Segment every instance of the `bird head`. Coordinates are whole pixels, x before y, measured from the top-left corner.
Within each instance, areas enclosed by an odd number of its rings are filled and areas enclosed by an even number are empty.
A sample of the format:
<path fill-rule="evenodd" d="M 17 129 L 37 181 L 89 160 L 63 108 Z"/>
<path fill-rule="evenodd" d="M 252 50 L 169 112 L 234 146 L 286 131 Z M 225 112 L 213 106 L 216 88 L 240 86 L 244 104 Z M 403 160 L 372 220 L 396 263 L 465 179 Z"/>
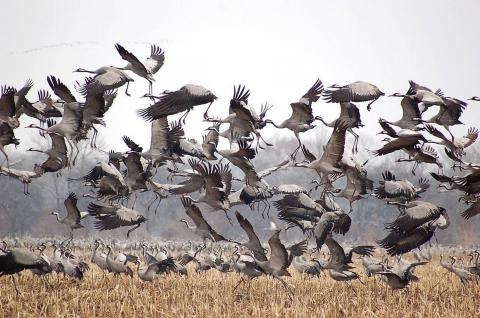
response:
<path fill-rule="evenodd" d="M 207 92 L 207 95 L 212 102 L 216 100 L 217 99 L 219 98 L 215 95 L 209 90 Z"/>
<path fill-rule="evenodd" d="M 337 194 L 341 192 L 341 189 L 329 189 L 325 191 L 332 194 Z"/>
<path fill-rule="evenodd" d="M 279 128 L 277 127 L 279 126 L 272 121 L 273 120 L 267 119 L 263 122 L 266 124 L 272 124 L 274 127 Z"/>
<path fill-rule="evenodd" d="M 157 97 L 153 95 L 148 93 L 145 93 L 145 94 L 140 97 L 143 98 L 155 98 Z"/>
<path fill-rule="evenodd" d="M 395 93 L 388 96 L 389 97 L 405 97 L 405 95 L 403 94 L 397 93 Z"/>
<path fill-rule="evenodd" d="M 214 126 L 211 126 L 205 129 L 205 131 L 213 131 L 217 133 L 219 133 L 219 131 L 218 126 L 217 128 L 214 124 Z"/>
<path fill-rule="evenodd" d="M 77 68 L 77 69 L 72 72 L 89 72 L 89 71 L 83 68 Z"/>
<path fill-rule="evenodd" d="M 329 87 L 327 88 L 333 88 L 338 89 L 343 87 L 337 84 L 334 84 Z"/>
<path fill-rule="evenodd" d="M 441 193 L 448 192 L 449 190 L 446 184 L 442 183 L 437 186 L 437 191 Z"/>

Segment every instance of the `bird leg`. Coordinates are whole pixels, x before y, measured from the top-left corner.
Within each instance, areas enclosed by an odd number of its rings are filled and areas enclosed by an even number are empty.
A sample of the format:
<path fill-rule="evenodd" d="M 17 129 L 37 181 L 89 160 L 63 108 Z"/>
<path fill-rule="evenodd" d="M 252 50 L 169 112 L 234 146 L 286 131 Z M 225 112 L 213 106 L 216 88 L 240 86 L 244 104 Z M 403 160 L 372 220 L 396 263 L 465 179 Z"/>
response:
<path fill-rule="evenodd" d="M 349 205 L 350 209 L 348 214 L 350 214 L 353 210 L 353 209 L 352 205 L 357 191 L 357 187 L 355 186 L 354 187 L 354 188 L 351 198 L 349 200 Z M 355 185 L 355 183 L 355 182 L 352 183 Z"/>
<path fill-rule="evenodd" d="M 451 138 L 451 142 L 453 143 L 454 141 L 454 137 L 448 126 L 445 127 L 449 134 L 450 134 Z"/>
<path fill-rule="evenodd" d="M 16 292 L 16 296 L 17 298 L 19 297 L 20 293 L 16 284 L 16 282 L 13 274 L 12 276 L 11 276 L 14 287 Z"/>
<path fill-rule="evenodd" d="M 350 214 L 353 210 L 353 205 L 352 207 L 353 201 L 351 200 L 349 200 L 349 210 L 348 214 Z"/>
<path fill-rule="evenodd" d="M 45 288 L 47 289 L 51 289 L 51 287 L 52 287 L 48 281 L 48 279 L 46 275 L 41 275 L 41 277 L 42 277 L 45 284 Z"/>
<path fill-rule="evenodd" d="M 267 206 L 267 205 L 264 200 L 263 200 L 259 201 L 259 205 L 260 203 L 260 202 L 264 204 L 264 207 L 262 211 L 262 218 L 265 219 L 265 214 Z"/>
<path fill-rule="evenodd" d="M 349 128 L 348 130 L 354 137 L 354 141 L 352 149 L 352 153 L 357 153 L 358 151 L 358 145 L 359 135 L 354 132 L 353 129 Z"/>
<path fill-rule="evenodd" d="M 10 166 L 8 156 L 4 150 L 2 149 L 4 148 L 0 148 L 1 153 L 2 152 L 6 159 L 7 164 L 7 168 L 11 167 Z"/>
<path fill-rule="evenodd" d="M 132 205 L 132 209 L 135 209 L 135 206 L 137 198 L 137 193 L 134 193 L 134 201 Z"/>
<path fill-rule="evenodd" d="M 189 114 L 190 110 L 189 108 L 179 119 L 179 122 L 183 122 L 181 123 L 185 124 L 187 115 Z"/>
<path fill-rule="evenodd" d="M 204 115 L 203 115 L 205 120 L 208 120 L 209 119 L 208 112 L 213 102 L 211 102 L 208 106 L 205 112 L 204 111 Z"/>
<path fill-rule="evenodd" d="M 154 212 L 156 215 L 159 206 L 162 200 L 160 199 L 159 199 L 155 209 Z"/>
<path fill-rule="evenodd" d="M 245 280 L 243 276 L 242 276 L 238 283 L 237 283 L 232 291 L 232 293 L 236 291 L 236 290 L 243 281 L 244 283 L 244 279 Z"/>
<path fill-rule="evenodd" d="M 127 96 L 131 96 L 130 95 L 128 92 L 129 85 L 129 81 L 127 81 L 127 84 L 125 93 Z"/>
<path fill-rule="evenodd" d="M 227 210 L 223 210 L 227 219 L 231 226 L 232 225 L 233 225 L 232 221 L 227 212 Z"/>
<path fill-rule="evenodd" d="M 78 143 L 76 142 L 74 142 L 76 150 L 76 153 L 74 158 L 72 164 L 75 165 L 76 160 L 79 154 L 79 152 Z"/>
<path fill-rule="evenodd" d="M 155 203 L 158 198 L 158 196 L 156 192 L 153 192 L 155 196 L 155 199 L 151 202 L 149 203 L 147 207 L 147 211 L 149 211 L 151 206 L 154 204 L 152 203 Z"/>
<path fill-rule="evenodd" d="M 277 276 L 272 276 L 277 279 L 281 282 L 283 286 L 286 290 L 289 296 L 290 301 L 294 301 L 293 300 L 294 293 L 291 290 L 288 285 L 282 278 Z"/>
<path fill-rule="evenodd" d="M 371 106 L 378 98 L 379 97 L 376 98 L 370 102 L 367 106 L 367 110 L 370 111 L 371 110 Z"/>
<path fill-rule="evenodd" d="M 127 231 L 127 238 L 129 238 L 130 233 L 140 227 L 141 224 L 140 223 L 138 224 L 132 228 Z"/>
<path fill-rule="evenodd" d="M 264 142 L 266 146 L 273 146 L 273 144 L 267 142 L 260 133 L 256 130 L 255 131 L 255 135 L 258 137 L 256 138 Z"/>
<path fill-rule="evenodd" d="M 415 161 L 414 165 L 413 166 L 412 171 L 411 171 L 414 176 L 415 176 L 415 171 L 419 165 L 418 161 Z"/>
<path fill-rule="evenodd" d="M 312 184 L 316 184 L 315 186 L 310 189 L 308 193 L 310 194 L 311 192 L 315 190 L 316 191 L 321 185 L 321 183 L 317 180 L 315 179 L 311 181 Z"/>
<path fill-rule="evenodd" d="M 96 142 L 98 134 L 98 130 L 92 125 L 93 134 L 92 139 L 90 145 L 92 149 L 96 149 Z"/>
<path fill-rule="evenodd" d="M 69 138 L 65 138 L 67 142 L 70 147 L 70 154 L 69 158 L 72 159 L 73 155 L 73 146 Z M 69 159 L 68 161 L 68 167 L 71 168 L 70 163 L 71 163 Z M 74 162 L 71 164 L 74 165 Z"/>
<path fill-rule="evenodd" d="M 295 136 L 298 142 L 298 146 L 293 152 L 291 155 L 292 160 L 295 160 L 296 156 L 302 145 L 301 141 L 298 135 L 298 133 L 296 133 Z"/>
<path fill-rule="evenodd" d="M 352 285 L 348 282 L 347 281 L 347 285 L 351 288 L 355 295 L 356 297 L 357 295 L 356 290 L 354 289 Z"/>

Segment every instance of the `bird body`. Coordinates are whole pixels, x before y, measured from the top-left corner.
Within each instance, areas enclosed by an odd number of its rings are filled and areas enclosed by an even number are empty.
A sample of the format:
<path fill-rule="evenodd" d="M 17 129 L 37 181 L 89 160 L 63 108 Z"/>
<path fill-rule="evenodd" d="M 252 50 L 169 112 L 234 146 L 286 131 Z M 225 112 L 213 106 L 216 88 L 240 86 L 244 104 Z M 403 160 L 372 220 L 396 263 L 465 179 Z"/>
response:
<path fill-rule="evenodd" d="M 142 109 L 137 112 L 140 117 L 150 121 L 182 112 L 187 111 L 185 115 L 195 107 L 201 105 L 214 102 L 217 98 L 211 91 L 200 85 L 188 84 L 175 91 L 166 91 L 159 97 L 157 102 L 148 108 Z"/>
<path fill-rule="evenodd" d="M 367 106 L 367 110 L 371 110 L 371 104 L 376 101 L 380 97 L 385 95 L 378 87 L 370 83 L 362 81 L 357 81 L 346 85 L 342 86 L 335 84 L 330 87 L 325 91 L 323 95 L 328 104 L 332 102 L 335 103 L 358 102 L 371 101 Z"/>

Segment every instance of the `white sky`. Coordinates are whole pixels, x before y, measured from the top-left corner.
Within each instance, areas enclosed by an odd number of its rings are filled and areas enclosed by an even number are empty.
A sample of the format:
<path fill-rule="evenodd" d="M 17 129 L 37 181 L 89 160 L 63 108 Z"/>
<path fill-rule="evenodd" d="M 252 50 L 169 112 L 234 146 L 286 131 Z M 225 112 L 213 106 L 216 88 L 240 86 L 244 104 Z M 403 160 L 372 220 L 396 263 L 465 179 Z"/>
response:
<path fill-rule="evenodd" d="M 346 84 L 356 80 L 364 80 L 376 84 L 387 94 L 407 91 L 409 78 L 435 89 L 440 87 L 450 96 L 466 99 L 480 93 L 479 1 L 345 1 L 258 1 L 18 1 L 4 1 L 0 13 L 2 45 L 0 49 L 0 84 L 20 86 L 30 77 L 36 84 L 29 97 L 36 100 L 36 89 L 47 88 L 46 77 L 50 74 L 60 77 L 73 91 L 73 80 L 80 80 L 83 75 L 71 72 L 78 67 L 93 69 L 106 65 L 125 66 L 113 46 L 118 41 L 142 60 L 149 54 L 149 43 L 156 43 L 166 51 L 165 65 L 155 77 L 154 92 L 177 89 L 186 83 L 201 84 L 222 98 L 212 106 L 211 114 L 225 114 L 235 84 L 243 83 L 251 90 L 250 104 L 257 105 L 266 101 L 276 106 L 268 115 L 277 123 L 290 115 L 289 103 L 296 100 L 319 78 L 328 86 L 334 83 Z M 146 147 L 149 143 L 151 126 L 136 116 L 135 110 L 148 106 L 149 100 L 136 98 L 147 91 L 148 83 L 132 74 L 135 79 L 131 86 L 132 97 L 126 97 L 122 88 L 118 99 L 106 116 L 107 126 L 101 133 L 111 147 L 120 148 L 122 135 L 126 134 Z M 401 115 L 398 98 L 383 98 L 374 104 L 372 112 L 368 113 L 364 105 L 359 105 L 366 131 L 378 131 L 377 119 L 381 116 L 390 120 L 397 120 Z M 187 135 L 200 138 L 200 119 L 205 107 L 201 106 L 189 116 Z M 330 121 L 339 113 L 338 106 L 320 102 L 314 107 L 315 113 Z M 472 103 L 464 114 L 463 121 L 468 125 L 479 125 L 480 103 Z M 464 133 L 468 127 L 459 127 L 455 132 Z M 26 132 L 17 129 L 20 138 Z"/>

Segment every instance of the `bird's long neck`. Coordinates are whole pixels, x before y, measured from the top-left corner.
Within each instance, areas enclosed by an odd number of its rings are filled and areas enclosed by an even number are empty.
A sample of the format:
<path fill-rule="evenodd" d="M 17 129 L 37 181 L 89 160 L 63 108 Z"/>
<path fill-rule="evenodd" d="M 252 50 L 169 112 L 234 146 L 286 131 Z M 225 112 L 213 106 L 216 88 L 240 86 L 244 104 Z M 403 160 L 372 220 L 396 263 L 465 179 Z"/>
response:
<path fill-rule="evenodd" d="M 476 256 L 475 261 L 475 265 L 479 265 L 478 264 L 480 253 L 479 254 L 476 250 L 475 252 Z"/>
<path fill-rule="evenodd" d="M 336 121 L 336 120 L 330 123 L 328 123 L 321 117 L 317 116 L 315 119 L 320 121 L 321 122 L 326 126 L 329 127 L 333 127 L 335 125 Z"/>
<path fill-rule="evenodd" d="M 452 186 L 450 186 L 446 184 L 440 184 L 440 187 L 443 187 L 445 189 L 451 191 L 449 190 L 454 190 L 454 187 Z"/>
<path fill-rule="evenodd" d="M 238 262 L 240 258 L 240 254 L 239 253 L 235 253 L 237 254 L 233 254 L 235 255 L 233 256 L 237 258 L 234 258 L 234 263 L 237 263 Z"/>
<path fill-rule="evenodd" d="M 44 128 L 34 124 L 33 124 L 28 127 L 30 128 L 35 128 L 41 130 L 45 132 L 48 132 L 48 129 Z"/>
<path fill-rule="evenodd" d="M 91 261 L 93 261 L 93 260 L 96 255 L 97 250 L 99 246 L 100 245 L 94 245 L 93 251 L 92 252 Z"/>
<path fill-rule="evenodd" d="M 46 152 L 38 149 L 34 149 L 32 148 L 26 151 L 35 152 L 44 153 Z"/>
<path fill-rule="evenodd" d="M 284 121 L 283 122 L 276 126 L 275 127 L 280 129 L 287 128 L 288 122 L 289 124 L 288 119 Z"/>
<path fill-rule="evenodd" d="M 282 128 L 284 127 L 280 127 L 281 125 L 280 126 L 278 125 L 272 121 L 267 122 L 269 123 L 275 127 L 276 128 Z"/>
<path fill-rule="evenodd" d="M 57 212 L 52 213 L 56 216 L 57 221 L 61 222 L 60 221 L 59 213 Z"/>
<path fill-rule="evenodd" d="M 194 230 L 197 228 L 194 226 L 189 225 L 188 221 L 184 220 L 181 221 L 186 224 L 187 228 L 190 230 Z"/>
<path fill-rule="evenodd" d="M 456 262 L 456 259 L 452 257 L 451 263 L 451 267 L 452 265 L 453 267 Z"/>
<path fill-rule="evenodd" d="M 108 250 L 107 253 L 107 258 L 106 256 L 107 261 L 111 262 L 111 248 L 109 247 L 106 249 Z"/>
<path fill-rule="evenodd" d="M 88 70 L 81 68 L 82 69 L 78 69 L 77 72 L 81 72 L 85 73 L 96 74 L 96 72 L 94 71 Z"/>
<path fill-rule="evenodd" d="M 440 264 L 444 267 L 446 267 L 447 268 L 452 266 L 447 263 L 443 262 L 443 254 L 440 254 Z"/>

